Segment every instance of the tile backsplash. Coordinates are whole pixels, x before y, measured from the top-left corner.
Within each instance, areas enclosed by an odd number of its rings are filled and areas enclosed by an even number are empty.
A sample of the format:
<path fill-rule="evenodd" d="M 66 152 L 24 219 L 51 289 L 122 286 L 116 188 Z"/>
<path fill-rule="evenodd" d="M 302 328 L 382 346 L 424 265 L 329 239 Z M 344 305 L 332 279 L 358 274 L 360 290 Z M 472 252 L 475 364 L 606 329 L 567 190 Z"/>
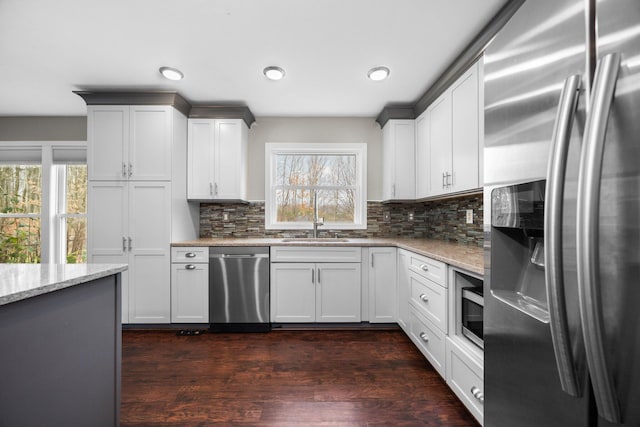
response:
<path fill-rule="evenodd" d="M 483 194 L 475 194 L 446 199 L 422 202 L 395 203 L 367 202 L 367 230 L 332 230 L 322 228 L 318 230 L 319 237 L 333 237 L 337 234 L 341 237 L 359 238 L 364 237 L 408 237 L 419 238 L 424 237 L 480 246 L 483 244 Z M 239 203 L 202 203 L 200 207 L 200 238 L 250 238 L 309 237 L 311 230 L 264 230 L 264 202 L 251 202 L 247 204 Z M 466 224 L 466 209 L 473 209 L 473 223 Z"/>

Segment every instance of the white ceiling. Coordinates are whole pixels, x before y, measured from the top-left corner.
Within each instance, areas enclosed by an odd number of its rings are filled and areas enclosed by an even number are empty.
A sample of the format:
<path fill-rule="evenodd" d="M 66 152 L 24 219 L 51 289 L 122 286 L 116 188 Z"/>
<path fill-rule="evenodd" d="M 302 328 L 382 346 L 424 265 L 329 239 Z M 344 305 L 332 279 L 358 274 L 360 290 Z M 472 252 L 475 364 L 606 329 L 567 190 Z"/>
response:
<path fill-rule="evenodd" d="M 176 90 L 193 104 L 237 103 L 248 106 L 256 116 L 354 116 L 375 117 L 387 103 L 416 101 L 507 0 L 104 0 L 0 0 L 0 116 L 86 115 L 86 105 L 72 90 L 111 89 Z M 366 76 L 368 69 L 383 64 L 391 69 L 390 78 L 382 82 L 370 82 Z M 179 68 L 186 76 L 181 82 L 171 82 L 161 77 L 157 69 L 164 65 Z M 282 66 L 287 76 L 280 82 L 267 81 L 261 70 L 268 65 Z"/>

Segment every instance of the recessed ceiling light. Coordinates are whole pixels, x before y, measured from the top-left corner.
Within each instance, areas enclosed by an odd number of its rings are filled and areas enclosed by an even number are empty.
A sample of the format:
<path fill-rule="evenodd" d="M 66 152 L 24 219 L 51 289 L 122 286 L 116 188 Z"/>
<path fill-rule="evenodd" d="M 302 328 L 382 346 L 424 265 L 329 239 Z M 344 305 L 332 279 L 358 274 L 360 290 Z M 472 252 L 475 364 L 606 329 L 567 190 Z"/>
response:
<path fill-rule="evenodd" d="M 184 76 L 184 75 L 180 70 L 173 68 L 164 66 L 159 69 L 160 73 L 166 78 L 170 80 L 176 81 L 181 80 Z"/>
<path fill-rule="evenodd" d="M 269 66 L 265 68 L 264 68 L 263 72 L 266 77 L 271 80 L 276 80 L 276 81 L 281 79 L 285 76 L 285 72 L 282 68 L 275 66 Z"/>
<path fill-rule="evenodd" d="M 389 76 L 390 72 L 389 68 L 382 66 L 378 67 L 375 67 L 368 71 L 368 78 L 374 81 L 380 81 L 385 79 Z"/>

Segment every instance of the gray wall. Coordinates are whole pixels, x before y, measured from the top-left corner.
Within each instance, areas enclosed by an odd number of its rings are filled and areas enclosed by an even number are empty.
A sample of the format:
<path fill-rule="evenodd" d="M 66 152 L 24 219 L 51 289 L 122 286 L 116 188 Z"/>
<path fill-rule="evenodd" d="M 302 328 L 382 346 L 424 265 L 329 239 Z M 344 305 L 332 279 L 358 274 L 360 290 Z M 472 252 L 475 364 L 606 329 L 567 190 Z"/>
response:
<path fill-rule="evenodd" d="M 265 151 L 265 143 L 297 142 L 302 143 L 367 143 L 368 200 L 380 200 L 382 183 L 381 161 L 382 145 L 382 131 L 373 118 L 319 118 L 269 117 L 258 117 L 249 131 L 248 158 L 249 175 L 247 196 L 250 201 L 265 201 L 264 189 Z"/>
<path fill-rule="evenodd" d="M 48 116 L 46 117 L 0 117 L 0 141 L 86 141 L 87 135 L 87 118 L 84 116 Z"/>

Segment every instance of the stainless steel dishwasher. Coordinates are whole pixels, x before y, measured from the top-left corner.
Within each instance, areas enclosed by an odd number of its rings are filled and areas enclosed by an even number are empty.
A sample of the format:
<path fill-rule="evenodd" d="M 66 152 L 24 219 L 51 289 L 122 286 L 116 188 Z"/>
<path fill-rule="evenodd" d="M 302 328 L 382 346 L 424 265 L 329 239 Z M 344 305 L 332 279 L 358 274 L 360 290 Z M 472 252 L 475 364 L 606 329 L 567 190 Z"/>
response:
<path fill-rule="evenodd" d="M 269 247 L 210 247 L 209 264 L 209 302 L 210 326 L 213 331 L 252 332 L 266 331 L 271 330 L 269 305 L 270 293 L 269 270 Z"/>

